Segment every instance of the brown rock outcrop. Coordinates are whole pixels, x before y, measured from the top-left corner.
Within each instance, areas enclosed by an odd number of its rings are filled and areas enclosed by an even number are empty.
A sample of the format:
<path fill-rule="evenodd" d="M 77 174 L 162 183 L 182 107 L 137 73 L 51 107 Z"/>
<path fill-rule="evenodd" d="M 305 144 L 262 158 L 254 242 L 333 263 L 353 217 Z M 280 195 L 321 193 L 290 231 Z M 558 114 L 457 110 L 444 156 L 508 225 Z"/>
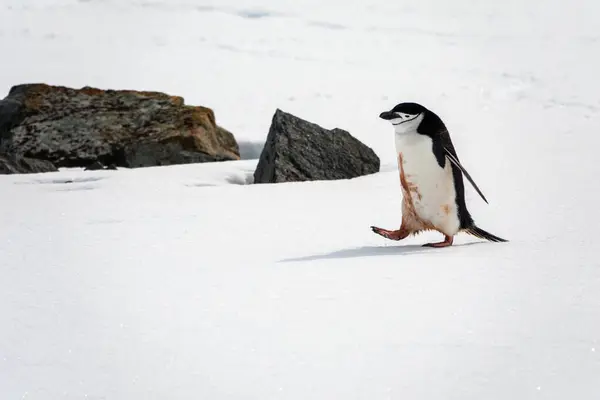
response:
<path fill-rule="evenodd" d="M 86 167 L 96 162 L 104 164 L 130 168 L 239 159 L 239 149 L 233 134 L 217 125 L 214 113 L 210 108 L 185 105 L 183 98 L 162 93 L 126 90 L 104 90 L 88 87 L 78 89 L 40 84 L 27 84 L 13 87 L 7 97 L 0 102 L 0 153 L 49 161 L 58 167 Z"/>

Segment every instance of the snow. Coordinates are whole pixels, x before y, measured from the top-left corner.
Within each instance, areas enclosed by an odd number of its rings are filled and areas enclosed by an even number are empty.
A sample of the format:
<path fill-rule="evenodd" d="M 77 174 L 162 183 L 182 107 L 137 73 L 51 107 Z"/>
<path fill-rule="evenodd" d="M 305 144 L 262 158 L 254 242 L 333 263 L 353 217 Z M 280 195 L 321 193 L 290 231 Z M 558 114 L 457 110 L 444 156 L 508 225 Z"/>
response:
<path fill-rule="evenodd" d="M 480 2 L 431 0 L 418 2 L 371 0 L 367 2 L 275 1 L 4 0 L 0 6 L 0 92 L 6 93 L 13 84 L 28 82 L 165 91 L 214 108 L 218 121 L 244 143 L 246 158 L 255 158 L 277 107 L 322 125 L 346 129 L 373 148 L 383 160 L 381 173 L 346 181 L 249 185 L 257 160 L 115 171 L 63 170 L 57 173 L 0 177 L 0 397 L 4 399 L 514 399 L 597 399 L 600 389 L 600 262 L 595 245 L 600 189 L 597 158 L 599 111 L 597 72 L 600 68 L 599 5 L 593 0 Z M 511 242 L 488 244 L 461 234 L 449 249 L 426 249 L 419 245 L 442 237 L 432 232 L 396 244 L 371 233 L 369 225 L 395 229 L 400 221 L 400 195 L 391 127 L 376 117 L 400 101 L 417 101 L 433 109 L 446 121 L 461 160 L 491 203 L 487 206 L 467 184 L 467 203 L 477 224 Z"/>

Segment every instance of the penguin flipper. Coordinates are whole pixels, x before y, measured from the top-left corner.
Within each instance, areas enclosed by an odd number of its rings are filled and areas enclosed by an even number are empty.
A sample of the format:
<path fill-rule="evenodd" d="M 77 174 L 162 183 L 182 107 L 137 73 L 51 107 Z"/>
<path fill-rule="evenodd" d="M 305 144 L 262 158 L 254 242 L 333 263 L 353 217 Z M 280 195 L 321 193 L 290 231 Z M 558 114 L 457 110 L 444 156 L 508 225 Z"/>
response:
<path fill-rule="evenodd" d="M 456 167 L 460 169 L 463 174 L 475 189 L 485 202 L 489 204 L 487 200 L 481 191 L 475 183 L 468 172 L 466 170 L 460 163 L 455 155 L 446 147 L 444 147 L 444 151 L 446 155 L 449 159 Z"/>

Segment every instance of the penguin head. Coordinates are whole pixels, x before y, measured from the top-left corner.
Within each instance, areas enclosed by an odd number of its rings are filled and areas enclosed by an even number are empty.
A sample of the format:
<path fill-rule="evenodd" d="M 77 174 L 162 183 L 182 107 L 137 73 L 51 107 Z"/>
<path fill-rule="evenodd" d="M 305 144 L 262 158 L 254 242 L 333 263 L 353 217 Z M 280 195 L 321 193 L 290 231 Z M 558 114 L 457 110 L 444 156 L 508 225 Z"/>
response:
<path fill-rule="evenodd" d="M 379 117 L 382 119 L 387 120 L 394 126 L 396 133 L 417 133 L 417 130 L 428 113 L 427 109 L 421 105 L 416 103 L 400 103 L 390 110 L 382 112 Z"/>

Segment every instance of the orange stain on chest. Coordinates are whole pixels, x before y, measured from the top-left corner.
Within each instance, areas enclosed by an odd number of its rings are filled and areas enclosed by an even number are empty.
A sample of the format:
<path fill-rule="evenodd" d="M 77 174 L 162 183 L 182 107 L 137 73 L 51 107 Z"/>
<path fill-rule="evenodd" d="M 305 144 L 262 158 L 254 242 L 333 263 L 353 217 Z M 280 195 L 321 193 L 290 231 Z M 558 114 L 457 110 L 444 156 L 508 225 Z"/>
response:
<path fill-rule="evenodd" d="M 403 190 L 412 203 L 412 194 L 416 195 L 419 200 L 422 200 L 422 196 L 417 185 L 410 181 L 405 173 L 404 169 L 404 165 L 403 154 L 399 152 L 398 157 L 398 162 L 400 173 L 400 180 Z"/>
<path fill-rule="evenodd" d="M 422 196 L 417 185 L 410 181 L 404 170 L 404 164 L 403 153 L 398 153 L 398 163 L 400 175 L 400 181 L 403 193 L 402 214 L 402 229 L 407 232 L 414 233 L 425 230 L 434 230 L 436 229 L 431 222 L 425 220 L 420 217 L 417 212 L 414 204 L 413 195 L 421 201 Z"/>

